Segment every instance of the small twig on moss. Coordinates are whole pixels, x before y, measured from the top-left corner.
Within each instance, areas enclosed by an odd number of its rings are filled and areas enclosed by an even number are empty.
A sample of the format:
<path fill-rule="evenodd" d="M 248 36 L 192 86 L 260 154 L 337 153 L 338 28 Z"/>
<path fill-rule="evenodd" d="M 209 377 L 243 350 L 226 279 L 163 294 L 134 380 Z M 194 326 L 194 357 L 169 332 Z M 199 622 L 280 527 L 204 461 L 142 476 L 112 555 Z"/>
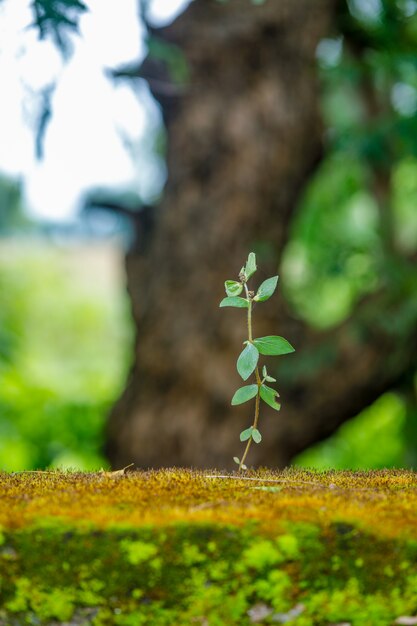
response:
<path fill-rule="evenodd" d="M 239 476 L 227 475 L 209 475 L 205 478 L 214 478 L 251 481 L 262 482 L 277 483 L 281 484 L 289 483 L 313 486 L 323 489 L 346 491 L 363 491 L 375 493 L 384 488 L 383 486 L 379 487 L 361 487 L 351 486 L 353 487 L 338 485 L 333 483 L 327 484 L 322 484 L 318 482 L 309 481 L 292 479 L 279 479 L 257 478 L 238 475 Z M 415 489 L 413 486 L 407 486 L 402 489 L 397 489 L 397 491 L 410 490 Z"/>
<path fill-rule="evenodd" d="M 311 481 L 296 480 L 286 479 L 279 479 L 257 478 L 249 477 L 238 475 L 240 476 L 224 475 L 208 475 L 207 478 L 216 478 L 237 480 L 241 480 L 261 482 L 284 483 L 299 483 L 321 487 L 321 488 L 330 487 L 329 485 L 322 485 L 319 483 Z"/>
<path fill-rule="evenodd" d="M 24 474 L 35 473 L 35 474 L 39 473 L 44 474 L 52 474 L 57 473 L 61 470 L 55 469 L 43 470 L 22 470 L 14 472 L 11 473 L 15 475 L 18 474 Z"/>

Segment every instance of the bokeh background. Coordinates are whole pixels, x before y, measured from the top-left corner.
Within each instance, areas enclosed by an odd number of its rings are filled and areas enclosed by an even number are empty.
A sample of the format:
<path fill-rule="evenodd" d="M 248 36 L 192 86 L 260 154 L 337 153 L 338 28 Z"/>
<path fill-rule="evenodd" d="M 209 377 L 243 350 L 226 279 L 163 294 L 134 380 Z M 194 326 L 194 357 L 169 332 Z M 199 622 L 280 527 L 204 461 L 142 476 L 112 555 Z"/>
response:
<path fill-rule="evenodd" d="M 132 244 L 134 226 L 130 214 L 139 206 L 156 204 L 164 192 L 166 143 L 162 117 L 145 81 L 137 79 L 132 88 L 128 70 L 152 54 L 170 64 L 181 75 L 183 60 L 176 50 L 156 47 L 142 17 L 157 26 L 169 24 L 190 3 L 155 0 L 139 5 L 133 0 L 120 3 L 85 2 L 19 2 L 0 0 L 0 83 L 2 87 L 0 136 L 0 468 L 12 471 L 51 467 L 95 469 L 108 464 L 103 452 L 107 415 L 123 388 L 133 359 L 134 329 L 125 282 L 124 255 Z M 338 20 L 316 49 L 316 69 L 320 83 L 320 102 L 323 121 L 323 157 L 300 197 L 280 266 L 281 288 L 296 317 L 316 329 L 332 329 L 348 320 L 360 300 L 373 296 L 387 280 L 406 287 L 401 296 L 407 305 L 395 321 L 406 328 L 416 326 L 417 314 L 417 117 L 417 1 L 353 0 L 340 4 Z M 348 468 L 415 467 L 417 454 L 416 371 L 412 364 L 402 381 L 340 427 L 333 435 L 294 457 L 293 464 L 318 468 Z M 362 109 L 365 78 L 374 86 L 380 109 L 372 118 Z M 390 184 L 385 199 L 389 206 L 388 216 L 381 228 L 375 173 Z M 55 9 L 50 15 L 40 12 L 45 6 Z M 351 41 L 366 42 L 355 49 Z M 353 28 L 355 35 L 349 43 L 348 34 Z"/>

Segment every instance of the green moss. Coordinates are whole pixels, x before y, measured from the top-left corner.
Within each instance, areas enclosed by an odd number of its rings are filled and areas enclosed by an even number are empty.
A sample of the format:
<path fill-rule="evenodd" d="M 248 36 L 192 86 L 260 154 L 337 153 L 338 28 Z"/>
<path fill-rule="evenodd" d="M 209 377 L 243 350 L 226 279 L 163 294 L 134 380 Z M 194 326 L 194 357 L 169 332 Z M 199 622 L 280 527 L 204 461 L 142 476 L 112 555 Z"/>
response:
<path fill-rule="evenodd" d="M 136 565 L 140 563 L 148 561 L 152 557 L 157 554 L 158 550 L 157 546 L 141 541 L 137 541 L 125 540 L 121 542 L 121 549 L 127 554 L 127 559 L 131 564 Z M 152 558 L 152 562 L 156 561 Z"/>
<path fill-rule="evenodd" d="M 341 542 L 339 525 L 314 535 L 308 525 L 299 524 L 289 533 L 260 537 L 260 528 L 252 524 L 237 528 L 219 525 L 190 526 L 179 524 L 164 528 L 147 528 L 118 531 L 72 530 L 44 526 L 6 531 L 4 548 L 13 551 L 14 558 L 0 558 L 2 619 L 17 617 L 19 624 L 32 623 L 35 616 L 42 623 L 50 623 L 54 620 L 66 621 L 79 611 L 93 608 L 95 616 L 85 623 L 99 624 L 193 624 L 204 618 L 212 625 L 251 624 L 248 611 L 260 603 L 269 608 L 271 617 L 262 623 L 272 623 L 273 615 L 289 612 L 294 605 L 302 602 L 303 610 L 295 624 L 310 625 L 347 621 L 355 626 L 388 625 L 400 614 L 413 613 L 417 608 L 417 568 L 414 543 L 386 540 L 382 542 L 350 527 Z M 319 562 L 314 560 L 318 553 L 322 556 Z"/>
<path fill-rule="evenodd" d="M 35 476 L 30 480 L 12 477 L 4 497 L 10 504 L 7 520 L 4 509 L 0 551 L 0 622 L 9 625 L 73 623 L 97 626 L 150 624 L 160 626 L 205 624 L 209 626 L 248 626 L 253 623 L 272 624 L 290 620 L 297 626 L 319 626 L 347 622 L 355 626 L 390 626 L 398 616 L 417 614 L 417 529 L 411 504 L 415 495 L 415 477 L 410 473 L 377 473 L 362 481 L 355 475 L 278 474 L 264 473 L 259 479 L 289 480 L 278 493 L 254 489 L 242 480 L 216 481 L 204 475 L 180 472 L 155 473 L 116 480 L 96 475 Z M 132 518 L 131 508 L 122 507 L 127 519 L 119 518 L 120 505 L 135 503 L 149 512 Z M 165 517 L 166 511 L 157 516 L 155 498 L 173 513 L 171 521 Z M 373 509 L 374 524 L 367 522 Z M 225 510 L 225 501 L 236 516 Z M 27 515 L 31 506 L 37 516 Z M 379 515 L 388 520 L 383 527 Z M 406 518 L 399 524 L 400 514 Z"/>

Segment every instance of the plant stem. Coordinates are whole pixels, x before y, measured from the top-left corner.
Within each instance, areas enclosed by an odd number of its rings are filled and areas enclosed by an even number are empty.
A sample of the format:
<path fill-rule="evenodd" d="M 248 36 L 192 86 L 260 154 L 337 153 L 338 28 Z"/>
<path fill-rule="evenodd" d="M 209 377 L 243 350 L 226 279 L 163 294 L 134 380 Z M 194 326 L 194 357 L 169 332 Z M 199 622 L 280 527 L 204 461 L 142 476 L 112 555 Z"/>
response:
<path fill-rule="evenodd" d="M 255 411 L 254 421 L 252 427 L 253 428 L 257 428 L 258 421 L 259 417 L 260 395 L 261 377 L 260 379 L 259 370 L 257 366 L 255 373 L 258 386 L 258 392 L 256 396 Z M 252 436 L 248 440 L 244 453 L 239 465 L 238 471 L 241 471 L 250 448 L 252 441 Z"/>
<path fill-rule="evenodd" d="M 251 428 L 257 428 L 258 421 L 259 417 L 260 397 L 260 388 L 262 383 L 258 367 L 256 367 L 255 374 L 256 378 L 256 382 L 258 386 L 258 391 L 256 396 L 255 409 L 254 421 Z M 248 340 L 252 342 L 252 300 L 249 293 L 246 283 L 244 284 L 245 288 L 246 296 L 249 302 L 248 311 L 247 321 L 248 333 Z M 247 442 L 245 450 L 242 458 L 239 465 L 238 471 L 242 471 L 242 466 L 243 466 L 251 445 L 252 441 L 252 437 L 250 437 Z"/>
<path fill-rule="evenodd" d="M 247 320 L 248 334 L 248 340 L 252 342 L 252 301 L 249 297 L 248 290 L 246 285 L 245 283 L 246 294 L 249 301 L 248 312 Z"/>

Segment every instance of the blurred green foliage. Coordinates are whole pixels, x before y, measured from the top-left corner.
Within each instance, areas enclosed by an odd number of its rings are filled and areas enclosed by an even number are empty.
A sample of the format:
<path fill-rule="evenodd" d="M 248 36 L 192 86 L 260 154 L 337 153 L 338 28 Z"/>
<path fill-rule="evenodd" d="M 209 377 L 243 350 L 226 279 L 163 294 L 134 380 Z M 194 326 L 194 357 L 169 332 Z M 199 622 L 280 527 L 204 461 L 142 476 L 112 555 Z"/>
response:
<path fill-rule="evenodd" d="M 377 204 L 366 183 L 366 173 L 357 161 L 335 152 L 325 160 L 306 191 L 293 226 L 292 237 L 284 252 L 282 265 L 283 289 L 299 316 L 317 327 L 326 328 L 341 322 L 349 316 L 360 298 L 379 289 L 385 279 L 382 269 L 384 262 L 384 252 Z M 403 253 L 408 255 L 417 252 L 417 159 L 406 157 L 393 168 L 391 203 L 394 221 L 394 238 Z M 406 268 L 400 267 L 399 270 L 405 278 Z M 415 294 L 417 287 L 415 282 L 412 289 Z"/>
<path fill-rule="evenodd" d="M 0 174 L 0 235 L 9 234 L 16 232 L 23 228 L 29 228 L 31 222 L 24 213 L 20 181 L 12 179 Z"/>
<path fill-rule="evenodd" d="M 354 419 L 344 424 L 337 433 L 327 440 L 305 451 L 294 460 L 294 465 L 302 467 L 313 467 L 320 470 L 329 469 L 357 469 L 370 468 L 374 469 L 390 467 L 403 467 L 407 465 L 406 450 L 406 411 L 404 403 L 398 395 L 388 393 Z"/>
<path fill-rule="evenodd" d="M 377 288 L 379 282 L 376 264 L 381 245 L 378 235 L 378 214 L 374 199 L 365 186 L 363 172 L 355 160 L 348 161 L 337 154 L 326 159 L 306 192 L 293 227 L 292 237 L 284 253 L 282 270 L 286 295 L 300 316 L 315 326 L 325 328 L 338 323 L 347 317 L 359 298 Z"/>
<path fill-rule="evenodd" d="M 406 325 L 417 325 L 417 275 L 415 271 L 417 242 L 417 3 L 399 0 L 349 0 L 338 5 L 337 29 L 333 37 L 320 42 L 317 52 L 322 91 L 322 109 L 325 126 L 326 155 L 305 191 L 292 227 L 292 236 L 282 258 L 282 287 L 296 314 L 314 326 L 325 329 L 341 323 L 353 314 L 360 300 L 384 288 L 398 299 L 395 319 L 386 319 L 386 311 L 379 311 L 379 322 L 387 324 L 400 336 Z M 394 390 L 341 428 L 333 437 L 305 452 L 294 460 L 296 464 L 315 467 L 353 468 L 415 465 L 417 445 L 417 398 L 410 372 L 408 402 L 402 396 L 403 390 Z"/>
<path fill-rule="evenodd" d="M 15 470 L 61 466 L 85 469 L 96 469 L 105 464 L 101 451 L 105 415 L 125 381 L 128 349 L 132 340 L 126 299 L 121 281 L 114 276 L 117 254 L 111 244 L 86 244 L 61 248 L 15 239 L 2 241 L 0 262 L 0 469 Z"/>
<path fill-rule="evenodd" d="M 325 124 L 326 153 L 316 173 L 308 185 L 293 223 L 292 236 L 283 260 L 286 294 L 300 316 L 318 327 L 328 327 L 347 318 L 360 298 L 379 289 L 386 280 L 399 274 L 392 271 L 394 264 L 417 252 L 417 136 L 415 127 L 417 120 L 417 3 L 397 0 L 377 0 L 373 2 L 351 0 L 339 4 L 335 37 L 322 40 L 317 49 L 323 119 Z M 407 271 L 402 265 L 399 273 Z"/>

